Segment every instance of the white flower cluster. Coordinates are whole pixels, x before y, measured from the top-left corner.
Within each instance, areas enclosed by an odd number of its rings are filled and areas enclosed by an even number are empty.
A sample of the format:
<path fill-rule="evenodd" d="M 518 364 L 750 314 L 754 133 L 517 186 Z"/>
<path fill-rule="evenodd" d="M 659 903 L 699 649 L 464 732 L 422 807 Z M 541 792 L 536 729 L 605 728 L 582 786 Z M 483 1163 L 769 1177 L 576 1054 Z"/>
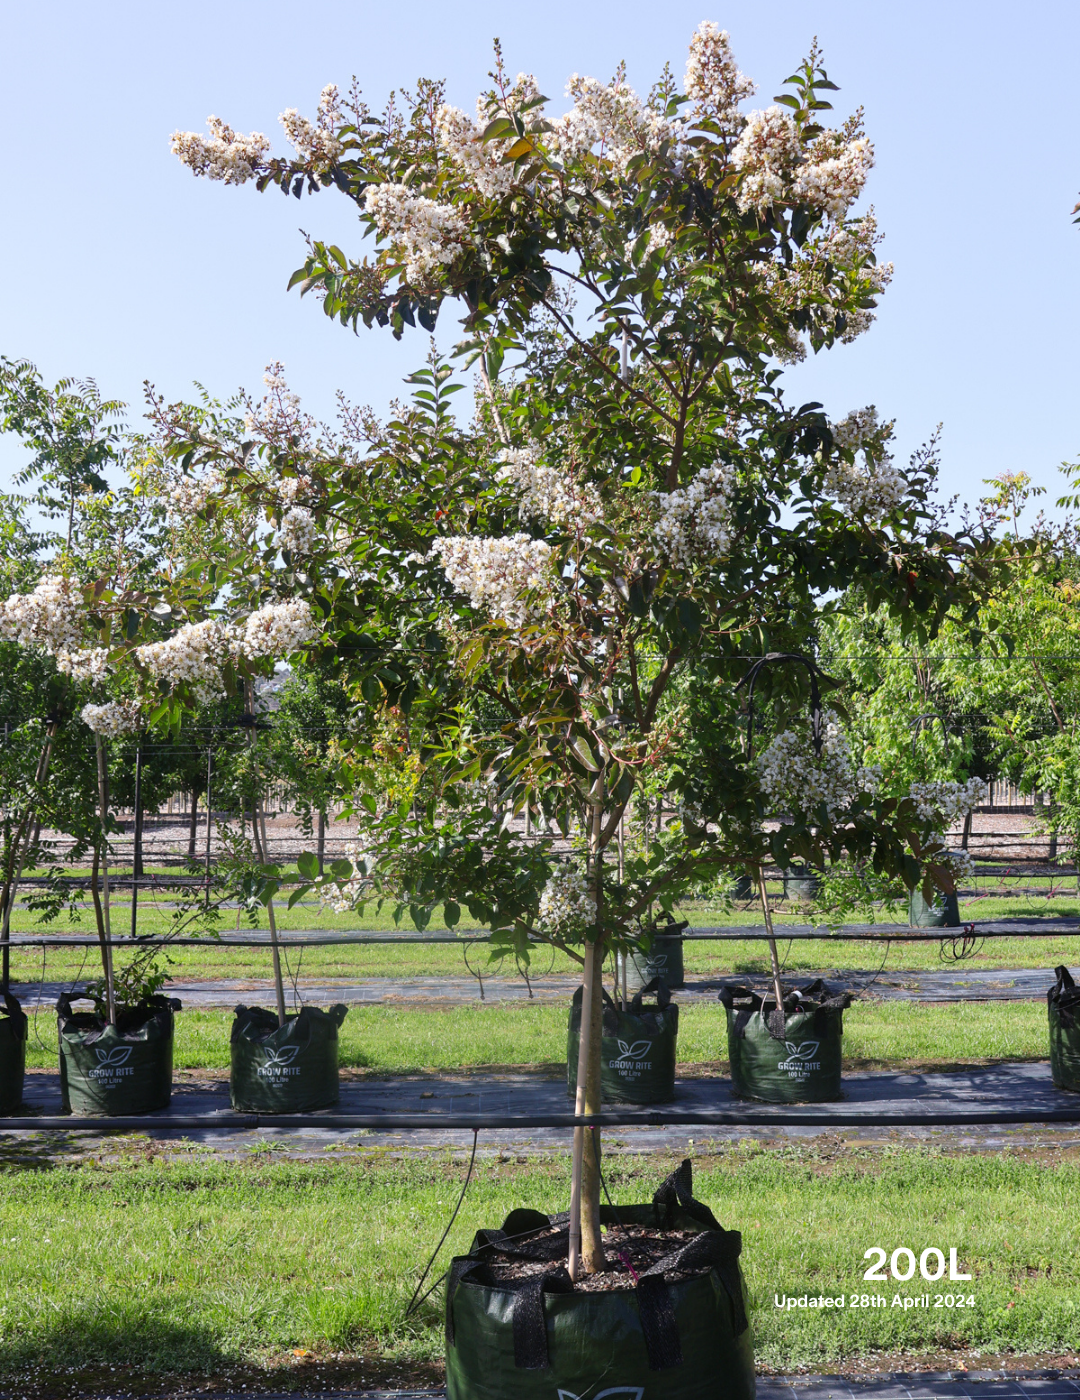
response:
<path fill-rule="evenodd" d="M 80 590 L 72 580 L 59 576 L 46 576 L 41 579 L 31 593 L 10 595 L 0 606 L 0 635 L 23 646 L 41 649 L 52 655 L 77 649 L 82 639 L 82 622 L 85 610 Z"/>
<path fill-rule="evenodd" d="M 793 191 L 795 199 L 825 211 L 833 221 L 839 221 L 845 217 L 850 206 L 861 193 L 874 162 L 874 147 L 864 136 L 845 142 L 830 133 L 819 139 L 825 143 L 823 151 L 811 153 L 812 158 L 800 168 Z"/>
<path fill-rule="evenodd" d="M 738 204 L 743 213 L 752 208 L 762 213 L 774 203 L 782 200 L 790 186 L 792 171 L 801 156 L 801 143 L 795 122 L 782 107 L 775 105 L 763 111 L 752 112 L 747 118 L 740 137 L 731 154 L 731 164 L 743 177 L 739 185 Z"/>
<path fill-rule="evenodd" d="M 226 123 L 212 115 L 207 119 L 208 137 L 192 132 L 174 132 L 171 141 L 171 151 L 197 175 L 231 184 L 241 184 L 253 177 L 260 163 L 270 149 L 270 142 L 263 133 L 253 132 L 246 136 L 235 132 Z"/>
<path fill-rule="evenodd" d="M 240 639 L 238 631 L 230 625 L 213 620 L 197 623 L 186 623 L 166 640 L 136 647 L 135 656 L 155 678 L 165 680 L 172 684 L 189 683 L 196 687 L 200 697 L 207 700 L 223 693 L 222 668 L 235 655 Z"/>
<path fill-rule="evenodd" d="M 216 469 L 198 477 L 183 475 L 165 493 L 167 522 L 172 526 L 182 526 L 206 507 L 211 498 L 222 491 L 225 484 L 224 477 Z"/>
<path fill-rule="evenodd" d="M 577 483 L 572 477 L 541 461 L 539 451 L 535 446 L 522 449 L 507 449 L 499 456 L 503 465 L 498 474 L 499 480 L 512 484 L 521 492 L 518 509 L 521 520 L 538 519 L 581 531 L 602 518 L 603 512 L 599 494 L 591 483 Z"/>
<path fill-rule="evenodd" d="M 653 536 L 661 553 L 675 566 L 686 569 L 724 557 L 730 547 L 730 500 L 734 482 L 734 473 L 730 467 L 720 464 L 702 470 L 685 486 L 669 493 L 655 492 L 652 497 L 661 503 L 661 515 L 653 529 Z"/>
<path fill-rule="evenodd" d="M 970 778 L 965 784 L 954 781 L 932 781 L 912 784 L 908 795 L 914 800 L 920 818 L 946 830 L 962 821 L 986 798 L 988 790 L 986 784 L 979 778 Z"/>
<path fill-rule="evenodd" d="M 771 804 L 779 810 L 811 815 L 824 806 L 829 822 L 835 821 L 859 793 L 874 794 L 880 782 L 880 769 L 874 766 L 855 769 L 848 744 L 833 712 L 826 712 L 822 752 L 819 757 L 815 754 L 809 734 L 789 730 L 777 735 L 757 760 L 760 784 Z"/>
<path fill-rule="evenodd" d="M 903 500 L 909 484 L 904 474 L 893 466 L 891 457 L 886 455 L 876 462 L 868 462 L 862 467 L 839 460 L 830 466 L 824 480 L 824 489 L 854 516 L 879 521 L 896 509 Z"/>
<path fill-rule="evenodd" d="M 139 710 L 137 705 L 132 702 L 115 702 L 111 701 L 100 705 L 88 704 L 81 709 L 80 716 L 84 723 L 95 733 L 105 738 L 114 738 L 136 730 L 139 726 Z"/>
<path fill-rule="evenodd" d="M 702 111 L 719 120 L 729 133 L 735 128 L 739 118 L 737 110 L 739 103 L 754 94 L 755 84 L 738 70 L 730 45 L 729 34 L 714 23 L 706 21 L 701 23 L 691 40 L 684 82 L 685 92 Z"/>
<path fill-rule="evenodd" d="M 904 474 L 892 465 L 893 458 L 883 451 L 883 442 L 891 434 L 892 424 L 879 424 L 876 407 L 872 405 L 854 411 L 832 427 L 834 442 L 842 451 L 863 452 L 862 465 L 839 458 L 829 467 L 824 480 L 824 489 L 854 516 L 880 520 L 894 510 L 903 500 L 908 488 L 908 481 Z"/>
<path fill-rule="evenodd" d="M 317 533 L 316 521 L 311 512 L 304 507 L 292 506 L 283 516 L 278 532 L 278 543 L 294 555 L 306 554 L 311 552 Z"/>
<path fill-rule="evenodd" d="M 505 99 L 505 110 L 493 111 L 489 98 L 477 98 L 475 121 L 459 108 L 444 103 L 436 112 L 436 130 L 439 143 L 461 169 L 467 181 L 485 197 L 503 198 L 513 186 L 515 176 L 512 164 L 503 164 L 503 158 L 516 138 L 496 138 L 485 142 L 482 138 L 484 131 L 494 117 L 516 111 L 540 95 L 534 75 L 521 73 Z"/>
<path fill-rule="evenodd" d="M 565 162 L 576 160 L 595 148 L 610 161 L 618 173 L 623 173 L 633 155 L 655 152 L 664 141 L 678 142 L 684 131 L 684 124 L 677 119 L 669 119 L 641 101 L 633 89 L 621 80 L 608 84 L 575 74 L 568 80 L 567 93 L 576 102 L 571 111 L 551 122 L 547 138 L 555 153 Z"/>
<path fill-rule="evenodd" d="M 432 546 L 432 553 L 439 557 L 447 580 L 455 590 L 466 595 L 473 607 L 484 610 L 492 617 L 514 628 L 523 625 L 530 614 L 526 596 L 529 592 L 548 593 L 552 582 L 550 567 L 552 552 L 550 546 L 523 533 L 506 537 L 447 536 L 437 539 Z"/>
<path fill-rule="evenodd" d="M 585 877 L 571 866 L 558 866 L 550 875 L 541 895 L 539 909 L 539 923 L 544 930 L 557 936 L 578 935 L 596 921 L 596 902 Z"/>
<path fill-rule="evenodd" d="M 335 130 L 340 120 L 340 101 L 338 87 L 334 84 L 329 84 L 322 90 L 317 110 L 316 122 L 312 123 L 300 115 L 296 108 L 289 108 L 279 116 L 286 135 L 302 161 L 325 165 L 332 163 L 342 151 L 342 145 L 335 135 Z"/>
<path fill-rule="evenodd" d="M 865 443 L 876 438 L 881 430 L 875 405 L 870 405 L 862 409 L 854 410 L 832 428 L 833 439 L 837 446 L 847 449 L 858 450 Z"/>
<path fill-rule="evenodd" d="M 403 254 L 407 281 L 417 289 L 431 289 L 438 283 L 443 269 L 457 260 L 464 250 L 469 234 L 469 226 L 463 214 L 456 208 L 413 193 L 405 185 L 388 183 L 368 186 L 365 196 L 365 207 L 374 220 L 379 234 L 387 238 Z"/>
<path fill-rule="evenodd" d="M 243 656 L 253 660 L 262 658 L 281 659 L 313 639 L 319 632 L 310 605 L 306 599 L 294 599 L 285 602 L 266 604 L 247 618 L 240 647 Z"/>
<path fill-rule="evenodd" d="M 85 608 L 80 590 L 72 580 L 59 576 L 43 577 L 30 594 L 12 594 L 0 604 L 0 635 L 23 646 L 43 651 L 54 658 L 59 671 L 77 681 L 102 681 L 107 674 L 109 653 L 106 648 L 81 646 Z"/>

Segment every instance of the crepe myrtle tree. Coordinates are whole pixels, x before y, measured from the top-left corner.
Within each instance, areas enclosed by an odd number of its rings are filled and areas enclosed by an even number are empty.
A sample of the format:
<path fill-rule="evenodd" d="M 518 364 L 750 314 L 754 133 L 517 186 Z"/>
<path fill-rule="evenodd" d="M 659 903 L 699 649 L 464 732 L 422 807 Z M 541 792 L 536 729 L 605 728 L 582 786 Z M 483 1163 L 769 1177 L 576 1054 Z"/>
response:
<path fill-rule="evenodd" d="M 609 951 L 634 946 L 641 916 L 717 872 L 850 856 L 915 883 L 944 850 L 911 798 L 882 798 L 828 733 L 819 755 L 804 730 L 807 683 L 801 668 L 770 668 L 757 693 L 773 742 L 748 761 L 744 694 L 734 691 L 753 657 L 812 649 L 816 620 L 856 585 L 914 638 L 929 636 L 952 611 L 969 616 L 994 559 L 985 537 L 950 533 L 931 500 L 936 461 L 924 453 L 902 472 L 888 455 L 890 428 L 869 407 L 832 422 L 820 404 L 789 405 L 782 394 L 783 365 L 863 333 L 892 270 L 877 261 L 874 212 L 852 213 L 874 158 L 858 114 L 827 128 L 829 80 L 815 48 L 769 107 L 744 111 L 754 85 L 737 70 L 726 34 L 707 22 L 694 34 L 682 87 L 667 70 L 644 101 L 619 72 L 611 82 L 572 77 L 567 110 L 557 114 L 527 73 L 510 80 L 500 58 L 473 117 L 445 102 L 442 85 L 428 81 L 380 115 L 326 87 L 313 123 L 291 109 L 281 117 L 296 154 L 273 157 L 268 139 L 211 120 L 209 136 L 177 132 L 173 149 L 198 175 L 297 194 L 335 190 L 354 203 L 374 251 L 362 260 L 315 239 L 293 282 L 345 326 L 433 327 L 450 302 L 462 313 L 462 359 L 478 366 L 477 416 L 468 429 L 452 424 L 450 368 L 436 359 L 416 379 L 416 405 L 370 435 L 369 449 L 300 467 L 295 437 L 234 446 L 195 434 L 174 446 L 183 461 L 221 473 L 231 491 L 261 492 L 270 521 L 284 520 L 272 469 L 315 483 L 297 588 L 314 591 L 366 697 L 426 712 L 425 760 L 440 779 L 430 801 L 371 818 L 356 871 L 423 923 L 441 902 L 452 926 L 462 905 L 524 958 L 535 940 L 557 943 L 582 960 L 584 989 L 577 1113 L 599 1112 L 601 968 Z M 603 861 L 634 791 L 660 771 L 682 813 L 616 883 Z M 597 1153 L 576 1130 L 570 1270 L 603 1268 Z M 578 840 L 578 860 L 561 856 L 554 836 L 529 842 L 466 793 L 479 780 Z M 501 723 L 479 727 L 469 698 L 481 691 L 498 705 Z"/>

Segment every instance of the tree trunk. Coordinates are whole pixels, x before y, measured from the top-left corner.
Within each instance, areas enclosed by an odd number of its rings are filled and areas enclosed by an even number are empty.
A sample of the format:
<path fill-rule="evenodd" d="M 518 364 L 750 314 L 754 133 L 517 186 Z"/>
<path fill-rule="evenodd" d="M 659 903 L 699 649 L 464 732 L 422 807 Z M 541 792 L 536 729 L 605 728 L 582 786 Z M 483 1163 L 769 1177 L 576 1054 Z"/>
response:
<path fill-rule="evenodd" d="M 107 769 L 104 742 L 99 734 L 95 734 L 101 825 L 101 835 L 95 847 L 92 875 L 92 890 L 106 986 L 106 1017 L 109 1024 L 116 1024 L 116 1012 L 112 955 L 106 837 L 109 798 Z M 99 867 L 101 874 L 101 893 L 99 894 L 98 879 Z"/>
<path fill-rule="evenodd" d="M 320 809 L 318 813 L 317 830 L 317 851 L 318 871 L 321 877 L 323 873 L 325 851 L 326 821 L 326 812 Z"/>
<path fill-rule="evenodd" d="M 196 857 L 196 848 L 198 828 L 198 804 L 199 790 L 193 787 L 190 793 L 191 804 L 189 822 L 188 851 L 188 859 L 193 862 Z"/>
<path fill-rule="evenodd" d="M 4 991 L 8 990 L 10 974 L 10 921 L 17 895 L 23 865 L 32 841 L 24 843 L 30 825 L 36 818 L 31 804 L 24 813 L 16 833 L 10 857 L 15 863 L 13 869 L 6 870 L 2 897 L 3 903 L 1 939 L 3 944 L 1 977 Z M 53 745 L 58 725 L 54 722 L 49 724 L 35 775 L 35 798 L 48 773 Z"/>

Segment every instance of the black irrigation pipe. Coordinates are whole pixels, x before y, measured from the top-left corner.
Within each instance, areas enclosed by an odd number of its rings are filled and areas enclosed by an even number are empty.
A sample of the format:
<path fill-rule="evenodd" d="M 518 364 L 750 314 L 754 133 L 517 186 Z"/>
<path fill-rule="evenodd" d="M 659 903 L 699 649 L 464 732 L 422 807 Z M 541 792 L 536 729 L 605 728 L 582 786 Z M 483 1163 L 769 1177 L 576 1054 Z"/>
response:
<path fill-rule="evenodd" d="M 769 1111 L 721 1110 L 664 1110 L 614 1111 L 578 1118 L 573 1113 L 438 1115 L 427 1112 L 371 1114 L 214 1114 L 202 1115 L 87 1117 L 71 1115 L 0 1117 L 0 1132 L 35 1131 L 200 1131 L 227 1132 L 265 1128 L 295 1130 L 317 1128 L 336 1131 L 379 1130 L 486 1130 L 656 1127 L 660 1126 L 767 1127 L 950 1127 L 1027 1125 L 1059 1123 L 1080 1125 L 1080 1102 L 1070 1107 L 1021 1110 L 918 1111 L 888 1114 L 830 1109 L 817 1112 L 803 1108 L 786 1108 Z"/>
<path fill-rule="evenodd" d="M 1042 920 L 963 922 L 959 926 L 927 929 L 901 925 L 846 925 L 838 932 L 806 925 L 776 925 L 781 940 L 811 940 L 833 942 L 939 942 L 967 934 L 981 938 L 1037 938 L 1058 934 L 1080 936 L 1080 919 L 1050 918 Z M 279 934 L 280 941 L 296 947 L 401 944 L 469 944 L 490 942 L 490 934 L 382 934 L 361 932 L 353 933 Z M 126 936 L 112 938 L 113 947 L 166 945 L 176 947 L 269 947 L 269 937 L 239 937 L 232 935 L 210 938 L 141 935 L 134 939 Z M 767 941 L 770 936 L 764 926 L 716 926 L 681 935 L 685 941 Z M 99 946 L 97 937 L 19 934 L 11 937 L 10 947 L 82 948 Z"/>

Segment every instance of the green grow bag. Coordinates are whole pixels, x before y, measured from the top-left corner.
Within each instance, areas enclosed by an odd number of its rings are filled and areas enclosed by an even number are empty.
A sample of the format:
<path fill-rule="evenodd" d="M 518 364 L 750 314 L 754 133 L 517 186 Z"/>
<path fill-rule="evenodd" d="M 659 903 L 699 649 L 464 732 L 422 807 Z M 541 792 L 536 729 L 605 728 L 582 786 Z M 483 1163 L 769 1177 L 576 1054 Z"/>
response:
<path fill-rule="evenodd" d="M 959 912 L 958 897 L 956 893 L 946 894 L 938 891 L 933 902 L 927 902 L 920 885 L 909 893 L 909 927 L 923 928 L 958 927 L 961 922 Z"/>
<path fill-rule="evenodd" d="M 785 1030 L 783 1038 L 774 1037 L 768 1024 L 769 1008 L 775 1009 L 775 998 L 742 986 L 726 984 L 718 997 L 726 1009 L 732 1088 L 738 1096 L 776 1103 L 837 1101 L 842 1097 L 841 1080 L 843 1012 L 851 1003 L 851 993 L 832 994 L 820 979 L 784 996 Z"/>
<path fill-rule="evenodd" d="M 604 990 L 601 1044 L 601 1093 L 603 1101 L 645 1104 L 671 1101 L 675 1096 L 675 1073 L 677 1054 L 678 1007 L 670 1002 L 670 993 L 662 982 L 654 981 L 634 995 L 628 1010 L 619 1009 Z M 568 1069 L 568 1095 L 576 1094 L 578 1056 L 580 1036 L 582 989 L 579 985 L 573 996 L 569 1021 L 567 1049 Z M 656 991 L 656 1004 L 643 1005 L 643 997 Z"/>
<path fill-rule="evenodd" d="M 338 1031 L 349 1009 L 342 1003 L 325 1010 L 307 1005 L 280 1026 L 276 1014 L 261 1008 L 237 1006 L 231 1036 L 230 1099 L 235 1111 L 258 1113 L 300 1113 L 329 1108 L 338 1102 Z"/>
<path fill-rule="evenodd" d="M 626 984 L 629 992 L 635 992 L 645 987 L 655 979 L 661 980 L 670 988 L 680 988 L 684 986 L 684 969 L 683 938 L 681 933 L 659 933 L 654 936 L 652 944 L 648 952 L 635 951 L 628 954 L 617 954 L 617 973 L 621 986 L 624 961 L 626 965 Z M 683 923 L 681 929 L 688 925 Z"/>
<path fill-rule="evenodd" d="M 819 872 L 805 865 L 796 865 L 783 870 L 783 882 L 784 896 L 787 900 L 810 901 L 815 899 L 820 889 L 821 880 Z"/>
<path fill-rule="evenodd" d="M 148 1113 L 163 1109 L 170 1103 L 174 1034 L 174 1013 L 182 1008 L 179 1000 L 156 996 L 118 1012 L 116 1024 L 111 1026 L 95 1012 L 72 1012 L 71 1003 L 79 996 L 62 993 L 57 1002 L 62 1110 L 79 1115 L 125 1116 Z"/>
<path fill-rule="evenodd" d="M 4 1013 L 0 1018 L 0 1115 L 9 1115 L 21 1108 L 25 1068 L 25 1061 L 28 1030 L 28 1019 L 19 1002 L 11 993 L 5 990 L 3 994 Z"/>
<path fill-rule="evenodd" d="M 690 1240 L 672 1240 L 671 1253 L 639 1275 L 634 1285 L 603 1292 L 575 1288 L 565 1267 L 568 1251 L 568 1218 L 520 1208 L 510 1213 L 500 1230 L 479 1230 L 468 1255 L 453 1259 L 446 1289 L 446 1376 L 448 1400 L 710 1400 L 754 1400 L 756 1388 L 746 1293 L 739 1265 L 741 1234 L 721 1228 L 708 1208 L 692 1198 L 689 1160 L 660 1187 L 651 1204 L 600 1208 L 609 1256 L 618 1245 L 618 1226 L 632 1225 L 691 1232 Z M 525 1276 L 503 1278 L 506 1264 Z M 684 1276 L 669 1284 L 663 1275 L 677 1271 Z"/>
<path fill-rule="evenodd" d="M 1080 1091 L 1080 989 L 1065 966 L 1055 968 L 1056 984 L 1048 991 L 1048 1006 L 1051 1072 L 1054 1085 L 1061 1089 Z"/>

